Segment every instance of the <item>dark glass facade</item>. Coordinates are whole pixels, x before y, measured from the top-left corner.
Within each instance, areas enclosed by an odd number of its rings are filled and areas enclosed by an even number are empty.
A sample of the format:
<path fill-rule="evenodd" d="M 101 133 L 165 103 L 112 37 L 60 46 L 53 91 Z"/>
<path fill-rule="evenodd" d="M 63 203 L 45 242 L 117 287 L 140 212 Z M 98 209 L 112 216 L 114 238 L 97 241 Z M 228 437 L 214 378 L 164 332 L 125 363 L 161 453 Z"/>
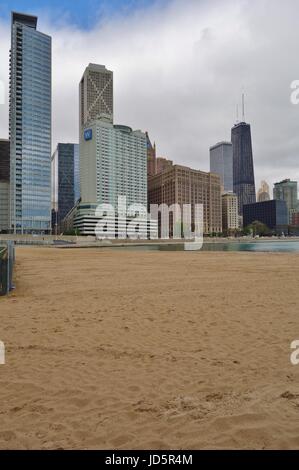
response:
<path fill-rule="evenodd" d="M 258 221 L 263 223 L 272 230 L 277 230 L 280 228 L 282 229 L 288 226 L 288 210 L 285 201 L 271 200 L 267 201 L 244 205 L 243 210 L 243 223 L 244 227 L 248 226 L 255 221 Z"/>
<path fill-rule="evenodd" d="M 7 140 L 2 140 L 1 138 L 0 143 L 0 181 L 4 181 L 9 182 L 10 172 L 10 142 Z"/>
<path fill-rule="evenodd" d="M 77 201 L 80 197 L 79 178 L 79 148 L 78 144 L 68 144 L 59 143 L 52 159 L 52 207 L 53 211 L 52 224 L 53 229 L 57 222 L 58 226 L 63 219 L 74 206 Z"/>
<path fill-rule="evenodd" d="M 234 192 L 238 197 L 238 205 L 239 215 L 243 215 L 243 206 L 246 204 L 256 203 L 256 196 L 254 170 L 252 149 L 251 130 L 250 125 L 244 122 L 242 122 L 237 124 L 232 128 L 231 137 L 233 148 L 233 182 Z"/>

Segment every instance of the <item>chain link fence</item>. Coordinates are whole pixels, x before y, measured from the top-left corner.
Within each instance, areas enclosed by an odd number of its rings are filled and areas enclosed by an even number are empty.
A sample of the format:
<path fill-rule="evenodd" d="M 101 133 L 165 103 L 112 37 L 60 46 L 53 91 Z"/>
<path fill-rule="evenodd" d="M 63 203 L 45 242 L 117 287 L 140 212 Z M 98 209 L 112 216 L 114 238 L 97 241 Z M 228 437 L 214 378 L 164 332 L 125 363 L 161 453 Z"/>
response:
<path fill-rule="evenodd" d="M 8 241 L 8 242 L 0 244 L 0 296 L 7 295 L 13 288 L 13 271 L 15 259 L 15 249 L 13 241 Z"/>

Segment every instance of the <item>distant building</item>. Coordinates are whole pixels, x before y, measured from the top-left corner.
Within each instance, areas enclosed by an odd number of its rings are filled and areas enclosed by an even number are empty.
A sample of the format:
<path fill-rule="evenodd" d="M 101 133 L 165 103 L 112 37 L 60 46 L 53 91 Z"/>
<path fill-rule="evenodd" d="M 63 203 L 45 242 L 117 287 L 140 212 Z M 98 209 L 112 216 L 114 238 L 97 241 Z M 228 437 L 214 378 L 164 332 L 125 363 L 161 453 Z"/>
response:
<path fill-rule="evenodd" d="M 270 188 L 267 182 L 263 180 L 259 189 L 258 192 L 257 202 L 262 202 L 270 200 Z"/>
<path fill-rule="evenodd" d="M 286 179 L 280 182 L 276 183 L 275 182 L 273 194 L 275 200 L 285 201 L 287 206 L 289 217 L 289 224 L 293 223 L 292 222 L 293 214 L 297 212 L 298 208 L 298 185 L 297 181 L 291 181 L 290 179 Z"/>
<path fill-rule="evenodd" d="M 10 144 L 9 140 L 0 139 L 0 233 L 9 231 L 9 193 L 10 167 Z"/>
<path fill-rule="evenodd" d="M 223 192 L 233 192 L 233 145 L 229 142 L 220 142 L 210 148 L 210 170 L 212 173 L 219 174 L 221 178 L 221 183 L 223 188 Z"/>
<path fill-rule="evenodd" d="M 251 132 L 250 125 L 244 122 L 242 122 L 237 124 L 232 128 L 231 137 L 233 148 L 233 190 L 238 198 L 239 215 L 243 215 L 243 206 L 246 204 L 256 203 L 256 197 L 253 160 L 252 147 Z"/>
<path fill-rule="evenodd" d="M 59 143 L 52 157 L 52 203 L 53 217 L 52 228 L 53 230 L 58 227 L 63 219 L 74 206 L 80 197 L 79 164 L 79 144 L 63 143 Z"/>
<path fill-rule="evenodd" d="M 51 229 L 51 99 L 52 92 L 51 79 L 51 37 L 37 30 L 37 17 L 13 12 L 12 14 L 10 64 L 10 93 L 9 114 L 10 136 L 10 230 L 15 233 L 50 233 Z"/>
<path fill-rule="evenodd" d="M 162 157 L 158 157 L 157 160 L 157 169 L 156 174 L 162 173 L 163 172 L 169 169 L 173 166 L 173 161 Z"/>
<path fill-rule="evenodd" d="M 299 226 L 299 212 L 295 212 L 293 215 L 292 221 L 292 225 L 297 226 Z"/>
<path fill-rule="evenodd" d="M 246 227 L 256 221 L 258 221 L 266 225 L 269 229 L 274 230 L 277 232 L 286 232 L 288 227 L 288 212 L 287 207 L 285 201 L 272 200 L 245 205 L 244 206 L 243 215 L 244 219 L 243 223 L 245 228 Z"/>
<path fill-rule="evenodd" d="M 160 205 L 164 203 L 169 207 L 174 204 L 179 204 L 182 208 L 184 204 L 190 204 L 193 209 L 192 214 L 192 226 L 194 223 L 194 210 L 195 204 L 203 204 L 204 214 L 204 234 L 222 233 L 222 227 L 221 192 L 221 185 L 220 176 L 178 165 L 170 165 L 165 171 L 149 178 L 148 183 L 148 189 L 149 205 L 154 204 Z"/>
<path fill-rule="evenodd" d="M 222 195 L 222 226 L 224 231 L 228 232 L 237 230 L 239 227 L 238 203 L 237 196 L 233 193 L 227 193 Z"/>
<path fill-rule="evenodd" d="M 79 86 L 79 102 L 80 124 L 81 131 L 87 122 L 93 121 L 99 118 L 101 114 L 106 114 L 111 123 L 113 122 L 113 72 L 106 69 L 105 65 L 89 64 L 84 73 Z"/>
<path fill-rule="evenodd" d="M 148 134 L 146 131 L 147 147 L 147 151 L 148 173 L 148 177 L 153 176 L 162 172 L 169 168 L 169 167 L 173 165 L 172 161 L 162 157 L 157 158 L 156 153 L 156 144 L 152 145 Z"/>
<path fill-rule="evenodd" d="M 156 152 L 156 147 L 155 142 L 153 146 L 152 144 L 149 137 L 148 132 L 146 132 L 147 150 L 147 172 L 148 176 L 152 176 L 156 174 L 157 172 Z"/>

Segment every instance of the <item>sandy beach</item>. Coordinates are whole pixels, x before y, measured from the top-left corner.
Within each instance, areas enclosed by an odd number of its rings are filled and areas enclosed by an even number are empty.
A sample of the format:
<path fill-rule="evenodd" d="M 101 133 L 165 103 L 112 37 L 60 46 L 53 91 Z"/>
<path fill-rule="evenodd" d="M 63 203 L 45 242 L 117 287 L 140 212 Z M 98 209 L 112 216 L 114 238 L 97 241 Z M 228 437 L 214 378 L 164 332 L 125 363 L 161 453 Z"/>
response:
<path fill-rule="evenodd" d="M 0 449 L 272 449 L 299 449 L 299 367 L 290 364 L 290 343 L 299 337 L 299 254 L 169 252 L 121 251 L 93 249 L 69 249 L 18 247 L 16 254 L 15 291 L 6 298 L 0 298 L 0 338 L 6 345 L 6 365 L 0 365 Z"/>

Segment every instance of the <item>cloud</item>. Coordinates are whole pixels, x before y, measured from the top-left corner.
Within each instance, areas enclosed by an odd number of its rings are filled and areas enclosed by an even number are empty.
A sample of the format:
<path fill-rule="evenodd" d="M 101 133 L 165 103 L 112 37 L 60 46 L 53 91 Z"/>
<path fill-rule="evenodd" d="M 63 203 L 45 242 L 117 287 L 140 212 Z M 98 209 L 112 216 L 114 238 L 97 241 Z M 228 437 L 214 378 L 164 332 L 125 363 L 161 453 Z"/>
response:
<path fill-rule="evenodd" d="M 209 147 L 219 141 L 230 139 L 230 130 L 236 119 L 236 103 L 240 101 L 242 90 L 246 92 L 246 120 L 251 123 L 257 187 L 260 180 L 265 179 L 271 184 L 276 180 L 287 177 L 299 179 L 298 155 L 299 151 L 299 106 L 290 104 L 291 81 L 299 78 L 298 55 L 299 33 L 297 24 L 298 0 L 228 0 L 173 0 L 164 5 L 155 1 L 151 8 L 139 9 L 131 15 L 108 17 L 87 32 L 62 21 L 56 26 L 45 17 L 39 19 L 39 28 L 53 36 L 53 147 L 57 142 L 78 141 L 78 84 L 88 62 L 104 64 L 114 72 L 115 100 L 115 122 L 130 125 L 135 128 L 149 131 L 151 138 L 156 141 L 159 154 L 170 158 L 176 162 L 209 171 Z M 8 65 L 9 25 L 0 24 L 0 62 Z M 0 132 L 4 137 L 7 132 L 7 106 L 0 106 Z M 0 79 L 7 81 L 7 67 L 1 67 Z"/>

